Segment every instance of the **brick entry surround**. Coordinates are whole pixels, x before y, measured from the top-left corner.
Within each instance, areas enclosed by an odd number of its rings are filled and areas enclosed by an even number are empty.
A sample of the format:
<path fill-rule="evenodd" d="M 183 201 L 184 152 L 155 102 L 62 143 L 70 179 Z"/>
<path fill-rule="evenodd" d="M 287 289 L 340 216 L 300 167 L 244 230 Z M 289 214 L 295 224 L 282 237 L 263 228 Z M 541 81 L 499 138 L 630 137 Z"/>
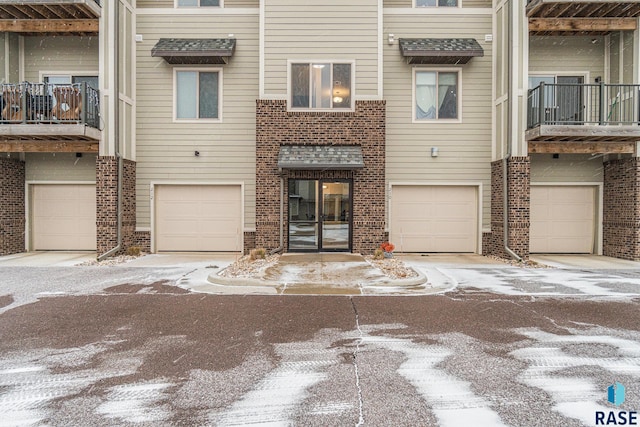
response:
<path fill-rule="evenodd" d="M 97 252 L 98 256 L 107 252 L 117 245 L 117 190 L 118 166 L 116 157 L 108 156 L 98 156 L 96 167 L 96 194 L 97 216 Z M 124 160 L 123 168 L 124 174 L 123 179 L 122 245 L 121 253 L 125 252 L 127 248 L 138 244 L 137 239 L 144 241 L 135 231 L 136 225 L 136 162 L 129 160 Z M 143 246 L 142 250 L 149 250 Z"/>
<path fill-rule="evenodd" d="M 603 255 L 630 260 L 640 260 L 640 158 L 634 158 L 611 160 L 604 163 L 603 244 Z"/>
<path fill-rule="evenodd" d="M 280 179 L 284 177 L 284 201 L 288 200 L 288 179 L 325 179 L 346 178 L 353 179 L 353 252 L 372 253 L 385 239 L 385 120 L 386 110 L 385 101 L 356 101 L 354 112 L 288 112 L 285 100 L 258 100 L 256 108 L 256 222 L 255 245 L 271 250 L 280 246 Z M 303 170 L 279 171 L 277 164 L 279 150 L 281 145 L 361 145 L 365 164 L 364 169 L 350 170 L 331 170 L 319 171 Z M 287 246 L 288 214 L 288 203 L 285 203 L 283 231 L 285 240 L 284 245 L 285 251 Z M 245 239 L 245 245 L 252 240 Z"/>
<path fill-rule="evenodd" d="M 525 260 L 529 257 L 530 198 L 530 157 L 511 157 L 508 161 L 508 176 L 507 183 L 509 192 L 508 211 L 508 222 L 509 226 L 508 247 Z M 504 184 L 503 177 L 504 171 L 503 160 L 491 162 L 491 232 L 483 234 L 483 253 L 504 258 L 511 258 L 504 250 L 504 219 L 503 190 Z"/>
<path fill-rule="evenodd" d="M 25 162 L 16 159 L 6 158 L 1 158 L 0 164 L 0 256 L 23 252 L 25 252 Z"/>

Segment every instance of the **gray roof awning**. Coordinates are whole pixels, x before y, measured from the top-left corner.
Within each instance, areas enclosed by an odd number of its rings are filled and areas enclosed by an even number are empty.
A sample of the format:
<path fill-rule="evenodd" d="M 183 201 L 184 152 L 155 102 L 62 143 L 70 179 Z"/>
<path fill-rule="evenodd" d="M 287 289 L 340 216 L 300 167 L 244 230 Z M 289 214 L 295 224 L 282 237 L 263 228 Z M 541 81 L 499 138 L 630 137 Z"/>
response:
<path fill-rule="evenodd" d="M 233 56 L 236 45 L 236 39 L 232 38 L 220 39 L 195 39 L 173 38 L 161 38 L 151 50 L 151 57 L 161 57 L 171 64 L 224 64 L 228 63 L 228 59 Z"/>
<path fill-rule="evenodd" d="M 399 44 L 401 55 L 406 58 L 409 64 L 466 64 L 471 58 L 484 56 L 484 51 L 478 42 L 472 38 L 432 38 L 408 39 L 400 38 Z"/>
<path fill-rule="evenodd" d="M 283 169 L 312 170 L 340 170 L 359 169 L 364 167 L 364 163 L 361 146 L 321 145 L 296 145 L 292 146 L 281 146 L 278 159 L 278 168 Z"/>

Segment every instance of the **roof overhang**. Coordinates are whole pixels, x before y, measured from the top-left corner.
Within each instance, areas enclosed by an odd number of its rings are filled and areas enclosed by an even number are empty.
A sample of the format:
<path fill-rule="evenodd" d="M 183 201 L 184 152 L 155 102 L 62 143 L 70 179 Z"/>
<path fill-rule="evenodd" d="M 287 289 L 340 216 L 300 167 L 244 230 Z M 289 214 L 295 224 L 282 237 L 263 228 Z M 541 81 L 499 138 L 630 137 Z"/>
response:
<path fill-rule="evenodd" d="M 400 38 L 399 43 L 401 54 L 406 59 L 408 64 L 466 64 L 474 57 L 480 57 L 484 56 L 484 52 L 481 46 L 475 39 L 471 38 L 412 38 L 410 39 Z"/>
<path fill-rule="evenodd" d="M 364 161 L 361 146 L 329 145 L 286 145 L 280 147 L 278 159 L 278 168 L 283 169 L 306 170 L 345 170 L 360 169 L 364 167 Z"/>
<path fill-rule="evenodd" d="M 161 57 L 167 62 L 171 64 L 227 64 L 229 60 L 235 52 L 236 42 L 236 38 L 210 39 L 161 38 L 151 50 L 151 57 Z"/>

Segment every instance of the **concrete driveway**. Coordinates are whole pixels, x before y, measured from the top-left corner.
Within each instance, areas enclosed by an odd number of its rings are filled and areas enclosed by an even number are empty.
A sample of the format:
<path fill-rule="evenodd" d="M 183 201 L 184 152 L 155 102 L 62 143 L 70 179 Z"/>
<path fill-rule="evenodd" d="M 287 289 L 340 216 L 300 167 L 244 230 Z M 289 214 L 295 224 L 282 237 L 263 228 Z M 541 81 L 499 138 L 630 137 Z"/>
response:
<path fill-rule="evenodd" d="M 335 280 L 328 276 L 312 286 L 296 286 L 290 272 L 317 268 L 316 263 L 281 269 L 280 276 L 272 276 L 269 283 L 252 280 L 238 280 L 235 284 L 216 280 L 217 273 L 238 259 L 241 254 L 209 253 L 163 253 L 148 255 L 110 267 L 76 267 L 88 275 L 97 269 L 111 268 L 113 278 L 126 274 L 137 276 L 145 274 L 149 277 L 161 277 L 164 272 L 172 277 L 179 275 L 178 285 L 185 289 L 202 293 L 233 295 L 263 294 L 272 295 L 281 293 L 315 295 L 426 295 L 445 292 L 459 288 L 469 292 L 487 291 L 511 295 L 518 295 L 635 297 L 640 295 L 640 263 L 593 255 L 535 255 L 530 259 L 549 268 L 527 268 L 475 254 L 445 254 L 399 255 L 395 256 L 425 277 L 420 284 L 398 281 L 392 286 L 377 286 L 373 283 L 367 283 L 366 277 L 377 277 L 375 273 L 362 270 L 362 263 L 323 262 L 323 270 L 336 274 Z M 32 252 L 0 257 L 0 267 L 16 267 L 63 268 L 77 265 L 96 258 L 93 252 Z M 341 287 L 331 283 L 345 280 L 353 282 Z M 349 264 L 360 270 L 355 273 L 350 272 Z M 32 277 L 38 277 L 37 270 L 29 272 Z"/>

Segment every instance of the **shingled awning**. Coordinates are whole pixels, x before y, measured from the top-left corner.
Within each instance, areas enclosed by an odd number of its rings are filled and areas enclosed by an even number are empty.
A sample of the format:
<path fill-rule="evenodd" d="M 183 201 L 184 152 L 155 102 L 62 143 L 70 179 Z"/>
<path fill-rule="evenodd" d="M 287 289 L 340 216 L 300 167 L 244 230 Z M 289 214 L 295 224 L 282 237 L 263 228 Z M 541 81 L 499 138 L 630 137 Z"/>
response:
<path fill-rule="evenodd" d="M 161 38 L 151 50 L 152 57 L 161 57 L 171 64 L 224 64 L 228 63 L 229 58 L 233 56 L 236 45 L 236 39 L 232 38 L 218 39 L 195 39 L 173 38 Z"/>
<path fill-rule="evenodd" d="M 364 162 L 360 146 L 311 145 L 310 145 L 294 145 L 290 146 L 281 146 L 278 159 L 278 168 L 283 169 L 310 170 L 341 170 L 360 169 L 364 167 Z"/>
<path fill-rule="evenodd" d="M 484 56 L 484 51 L 478 42 L 472 38 L 432 38 L 408 39 L 400 38 L 399 43 L 400 49 L 402 56 L 406 58 L 409 64 L 466 64 L 471 58 Z"/>

